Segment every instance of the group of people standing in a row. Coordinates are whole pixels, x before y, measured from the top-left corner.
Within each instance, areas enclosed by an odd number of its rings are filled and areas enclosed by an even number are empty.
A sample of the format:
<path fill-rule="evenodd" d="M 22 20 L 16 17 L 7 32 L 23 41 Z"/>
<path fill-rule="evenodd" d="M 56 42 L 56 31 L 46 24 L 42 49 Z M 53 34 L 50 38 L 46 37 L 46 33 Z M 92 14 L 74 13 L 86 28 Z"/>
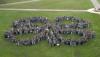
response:
<path fill-rule="evenodd" d="M 55 21 L 57 22 L 53 23 L 50 23 L 47 18 L 48 17 L 35 17 L 24 19 L 20 19 L 13 22 L 11 30 L 8 31 L 4 33 L 5 38 L 19 46 L 20 45 L 34 45 L 38 43 L 43 40 L 47 40 L 50 45 L 53 46 L 58 46 L 62 44 L 68 45 L 72 46 L 81 45 L 85 43 L 90 39 L 95 38 L 95 32 L 89 31 L 91 30 L 87 30 L 85 29 L 89 27 L 89 22 L 86 21 L 81 19 L 69 16 L 58 16 Z M 27 40 L 23 39 L 24 40 L 18 40 L 16 36 L 19 35 L 26 35 L 28 34 L 35 34 L 37 35 L 33 36 L 33 38 Z M 73 34 L 81 36 L 80 37 L 80 39 L 76 40 L 78 39 L 65 38 L 61 35 L 63 34 L 64 35 L 69 35 Z M 71 24 L 63 24 L 63 21 L 71 21 Z M 45 25 L 40 26 L 37 24 L 35 23 L 40 23 Z"/>

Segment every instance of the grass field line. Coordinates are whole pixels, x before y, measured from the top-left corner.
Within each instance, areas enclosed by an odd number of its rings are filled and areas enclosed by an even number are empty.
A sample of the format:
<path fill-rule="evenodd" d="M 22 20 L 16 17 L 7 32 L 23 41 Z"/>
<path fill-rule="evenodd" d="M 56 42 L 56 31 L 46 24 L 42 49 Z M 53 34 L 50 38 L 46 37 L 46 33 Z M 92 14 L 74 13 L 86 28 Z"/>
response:
<path fill-rule="evenodd" d="M 28 1 L 24 1 L 11 3 L 4 4 L 0 4 L 0 6 L 12 5 L 25 3 L 36 2 L 40 0 L 30 0 Z"/>
<path fill-rule="evenodd" d="M 0 8 L 0 10 L 9 11 L 63 11 L 76 12 L 88 12 L 88 10 L 73 10 L 67 9 L 69 10 L 65 9 L 17 9 L 5 8 Z"/>
<path fill-rule="evenodd" d="M 20 9 L 8 8 L 0 8 L 0 10 L 5 11 L 41 11 L 46 12 L 44 11 L 50 12 L 54 12 L 52 11 L 57 12 L 87 12 L 91 13 L 100 14 L 100 12 L 95 12 L 94 9 L 95 8 L 93 8 L 86 10 L 76 10 L 64 9 Z"/>

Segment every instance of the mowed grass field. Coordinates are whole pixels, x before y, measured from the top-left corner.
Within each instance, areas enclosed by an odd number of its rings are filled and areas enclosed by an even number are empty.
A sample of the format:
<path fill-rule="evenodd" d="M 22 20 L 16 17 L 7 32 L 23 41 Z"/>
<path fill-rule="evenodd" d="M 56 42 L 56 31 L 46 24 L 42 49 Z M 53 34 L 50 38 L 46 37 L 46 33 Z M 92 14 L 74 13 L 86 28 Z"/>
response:
<path fill-rule="evenodd" d="M 27 1 L 29 0 L 0 0 L 0 4 L 12 3 L 16 2 Z"/>
<path fill-rule="evenodd" d="M 99 2 L 100 4 L 100 0 L 98 0 Z"/>
<path fill-rule="evenodd" d="M 99 22 L 100 18 L 100 15 L 94 14 L 83 12 L 47 12 L 43 11 L 45 12 L 40 12 L 39 10 L 39 12 L 20 11 L 0 11 L 0 57 L 100 57 L 100 20 Z M 35 16 L 40 16 L 49 17 L 47 18 L 51 21 L 54 21 L 56 16 L 73 16 L 85 19 L 91 22 L 91 26 L 90 28 L 96 32 L 96 38 L 92 40 L 91 40 L 85 44 L 81 46 L 77 46 L 75 47 L 71 46 L 63 45 L 59 47 L 52 47 L 49 45 L 48 45 L 47 41 L 43 41 L 37 44 L 38 45 L 28 46 L 17 46 L 13 43 L 11 43 L 7 41 L 6 40 L 3 35 L 5 31 L 9 30 L 10 27 L 13 21 L 17 19 L 28 17 L 33 17 Z M 76 0 L 78 1 L 74 0 L 40 0 L 40 1 L 28 3 L 21 4 L 9 5 L 4 6 L 0 6 L 0 8 L 20 8 L 24 9 L 22 8 L 33 9 L 31 8 L 36 9 L 88 9 L 93 7 L 91 2 L 89 1 L 91 0 Z M 26 36 L 25 37 L 26 37 L 30 36 L 31 37 L 30 35 Z M 18 36 L 18 37 L 22 38 L 19 36 Z M 10 2 L 12 2 L 11 0 Z M 14 0 L 13 2 L 15 2 Z M 24 35 L 23 37 L 24 39 Z"/>
<path fill-rule="evenodd" d="M 34 0 L 36 1 L 33 0 L 33 2 L 20 4 L 10 5 L 6 5 L 2 6 L 2 4 L 0 7 L 3 8 L 22 8 L 31 9 L 29 8 L 34 9 L 88 9 L 93 7 L 91 2 L 89 1 L 91 0 L 84 0 L 86 1 L 82 0 L 76 0 L 78 1 L 74 0 L 36 0 L 38 1 Z"/>
<path fill-rule="evenodd" d="M 20 12 L 16 11 L 0 11 L 0 57 L 99 57 L 100 55 L 100 28 L 99 30 L 100 26 L 99 23 L 100 25 L 99 19 L 100 21 L 100 16 L 98 15 L 88 13 L 70 12 L 24 12 L 24 11 L 22 12 L 18 11 Z M 85 44 L 81 46 L 71 47 L 72 46 L 67 46 L 63 45 L 59 47 L 50 47 L 47 42 L 47 41 L 40 42 L 40 43 L 34 46 L 35 45 L 31 46 L 16 46 L 16 45 L 5 40 L 3 36 L 4 32 L 9 29 L 12 22 L 13 21 L 16 19 L 21 18 L 28 17 L 32 16 L 30 17 L 35 16 L 44 16 L 48 17 L 48 19 L 52 21 L 55 20 L 56 15 L 57 16 L 73 16 L 83 18 L 90 21 L 92 25 L 91 28 L 92 30 L 96 31 L 96 35 L 97 35 L 95 39 L 93 40 L 91 40 Z"/>

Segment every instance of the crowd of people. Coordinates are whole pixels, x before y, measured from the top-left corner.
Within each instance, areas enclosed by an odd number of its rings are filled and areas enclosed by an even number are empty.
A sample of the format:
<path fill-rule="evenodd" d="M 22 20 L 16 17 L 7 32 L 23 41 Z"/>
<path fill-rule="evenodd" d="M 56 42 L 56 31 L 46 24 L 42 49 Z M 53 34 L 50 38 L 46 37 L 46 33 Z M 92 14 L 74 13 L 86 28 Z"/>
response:
<path fill-rule="evenodd" d="M 77 18 L 69 16 L 58 16 L 57 18 L 56 16 L 56 19 L 55 23 L 51 23 L 49 22 L 47 17 L 34 17 L 23 19 L 19 19 L 13 22 L 12 25 L 11 29 L 9 31 L 5 32 L 4 37 L 11 42 L 16 43 L 16 45 L 20 46 L 21 45 L 29 46 L 30 45 L 34 45 L 38 43 L 43 40 L 47 40 L 50 46 L 60 46 L 62 44 L 73 46 L 81 45 L 85 43 L 91 39 L 95 38 L 95 36 L 96 36 L 94 31 L 91 31 L 88 29 L 89 30 L 85 29 L 89 27 L 89 22 L 82 19 Z M 18 40 L 16 36 L 19 35 L 33 34 L 35 33 L 36 35 L 31 39 L 26 39 L 28 40 L 22 39 L 24 40 Z M 80 39 L 76 39 L 66 38 L 63 37 L 62 34 L 65 35 L 69 35 L 73 34 L 81 36 L 80 37 Z M 69 21 L 73 22 L 69 24 L 63 24 L 62 20 L 63 21 Z M 34 24 L 36 23 L 40 23 L 45 24 L 40 26 L 38 24 Z"/>
<path fill-rule="evenodd" d="M 62 27 L 66 28 L 70 28 L 77 29 L 75 28 L 83 29 L 89 27 L 89 22 L 85 20 L 78 18 L 76 18 L 72 16 L 58 16 L 60 17 L 56 17 L 56 23 L 58 24 Z M 64 24 L 63 21 L 70 21 L 72 23 L 68 24 Z"/>

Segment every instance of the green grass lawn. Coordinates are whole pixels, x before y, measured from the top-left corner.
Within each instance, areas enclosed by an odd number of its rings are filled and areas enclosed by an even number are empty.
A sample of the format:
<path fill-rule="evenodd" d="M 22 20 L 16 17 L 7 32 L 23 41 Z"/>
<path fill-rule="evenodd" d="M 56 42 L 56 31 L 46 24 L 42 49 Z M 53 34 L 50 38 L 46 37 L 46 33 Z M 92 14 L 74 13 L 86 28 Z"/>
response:
<path fill-rule="evenodd" d="M 27 0 L 0 0 L 0 4 L 12 3 L 16 2 L 25 1 L 29 1 Z"/>
<path fill-rule="evenodd" d="M 81 36 L 73 34 L 72 35 L 68 35 L 64 34 L 63 36 L 63 34 L 61 35 L 65 38 L 63 39 L 70 39 L 77 40 L 81 38 Z"/>
<path fill-rule="evenodd" d="M 100 4 L 100 0 L 98 0 L 99 2 Z"/>
<path fill-rule="evenodd" d="M 0 57 L 99 57 L 100 55 L 100 20 L 99 22 L 100 18 L 100 15 L 93 14 L 89 13 L 71 12 L 32 12 L 16 11 L 0 11 Z M 73 46 L 67 46 L 63 45 L 59 47 L 50 47 L 47 42 L 48 41 L 43 41 L 38 44 L 34 46 L 35 45 L 31 46 L 16 46 L 16 45 L 5 40 L 3 36 L 4 32 L 10 28 L 12 21 L 14 21 L 14 20 L 26 17 L 30 17 L 31 15 L 31 17 L 36 16 L 44 16 L 49 17 L 47 18 L 51 21 L 54 21 L 56 16 L 73 16 L 86 19 L 86 20 L 90 21 L 92 25 L 91 28 L 92 29 L 95 31 L 96 31 L 96 35 L 97 35 L 95 39 L 93 40 L 91 40 L 87 43 L 81 46 L 71 47 Z"/>
<path fill-rule="evenodd" d="M 31 9 L 29 8 L 36 9 L 86 9 L 93 8 L 92 3 L 91 4 L 90 0 L 85 0 L 87 1 L 81 0 L 76 0 L 78 1 L 74 0 L 40 0 L 36 2 L 33 2 L 35 1 L 28 3 L 18 4 L 12 5 L 0 6 L 2 8 L 26 8 Z"/>
<path fill-rule="evenodd" d="M 0 11 L 0 57 L 99 57 L 100 55 L 100 27 L 99 23 L 100 25 L 99 19 L 100 21 L 100 16 L 95 14 L 75 12 L 32 12 L 16 11 Z M 5 31 L 9 30 L 9 29 L 11 25 L 14 20 L 26 17 L 32 17 L 34 16 L 44 16 L 48 17 L 49 20 L 53 22 L 54 21 L 56 16 L 73 16 L 86 19 L 87 20 L 91 22 L 91 29 L 95 31 L 96 31 L 96 39 L 92 40 L 91 40 L 87 43 L 81 46 L 71 47 L 72 46 L 67 46 L 63 45 L 59 47 L 50 47 L 50 45 L 48 45 L 47 41 L 43 41 L 36 45 L 30 46 L 17 46 L 14 44 L 9 42 L 5 39 L 4 39 L 3 35 Z M 28 3 L 20 4 L 5 6 L 0 6 L 0 8 L 26 8 L 30 9 L 29 8 L 45 9 L 49 8 L 47 9 L 88 9 L 93 7 L 91 2 L 89 1 L 91 0 L 85 0 L 87 1 L 81 0 L 76 0 L 78 1 L 74 0 L 40 0 L 40 1 Z M 31 38 L 35 35 L 31 36 L 33 35 L 31 34 L 27 35 L 22 35 L 24 36 L 20 35 L 19 34 L 18 39 L 27 39 L 29 35 L 29 38 Z M 6 3 L 19 1 L 19 0 L 4 0 L 2 1 L 6 1 Z M 20 1 L 24 1 L 25 0 L 21 0 Z M 72 36 L 67 36 L 70 37 Z M 70 23 L 69 21 L 68 23 Z M 78 37 L 77 35 L 76 37 Z M 24 38 L 25 37 L 27 38 Z"/>
<path fill-rule="evenodd" d="M 18 35 L 17 34 L 17 38 L 16 36 L 17 40 L 27 40 L 31 39 L 35 36 L 35 32 L 34 34 L 32 33 L 30 34 Z"/>

